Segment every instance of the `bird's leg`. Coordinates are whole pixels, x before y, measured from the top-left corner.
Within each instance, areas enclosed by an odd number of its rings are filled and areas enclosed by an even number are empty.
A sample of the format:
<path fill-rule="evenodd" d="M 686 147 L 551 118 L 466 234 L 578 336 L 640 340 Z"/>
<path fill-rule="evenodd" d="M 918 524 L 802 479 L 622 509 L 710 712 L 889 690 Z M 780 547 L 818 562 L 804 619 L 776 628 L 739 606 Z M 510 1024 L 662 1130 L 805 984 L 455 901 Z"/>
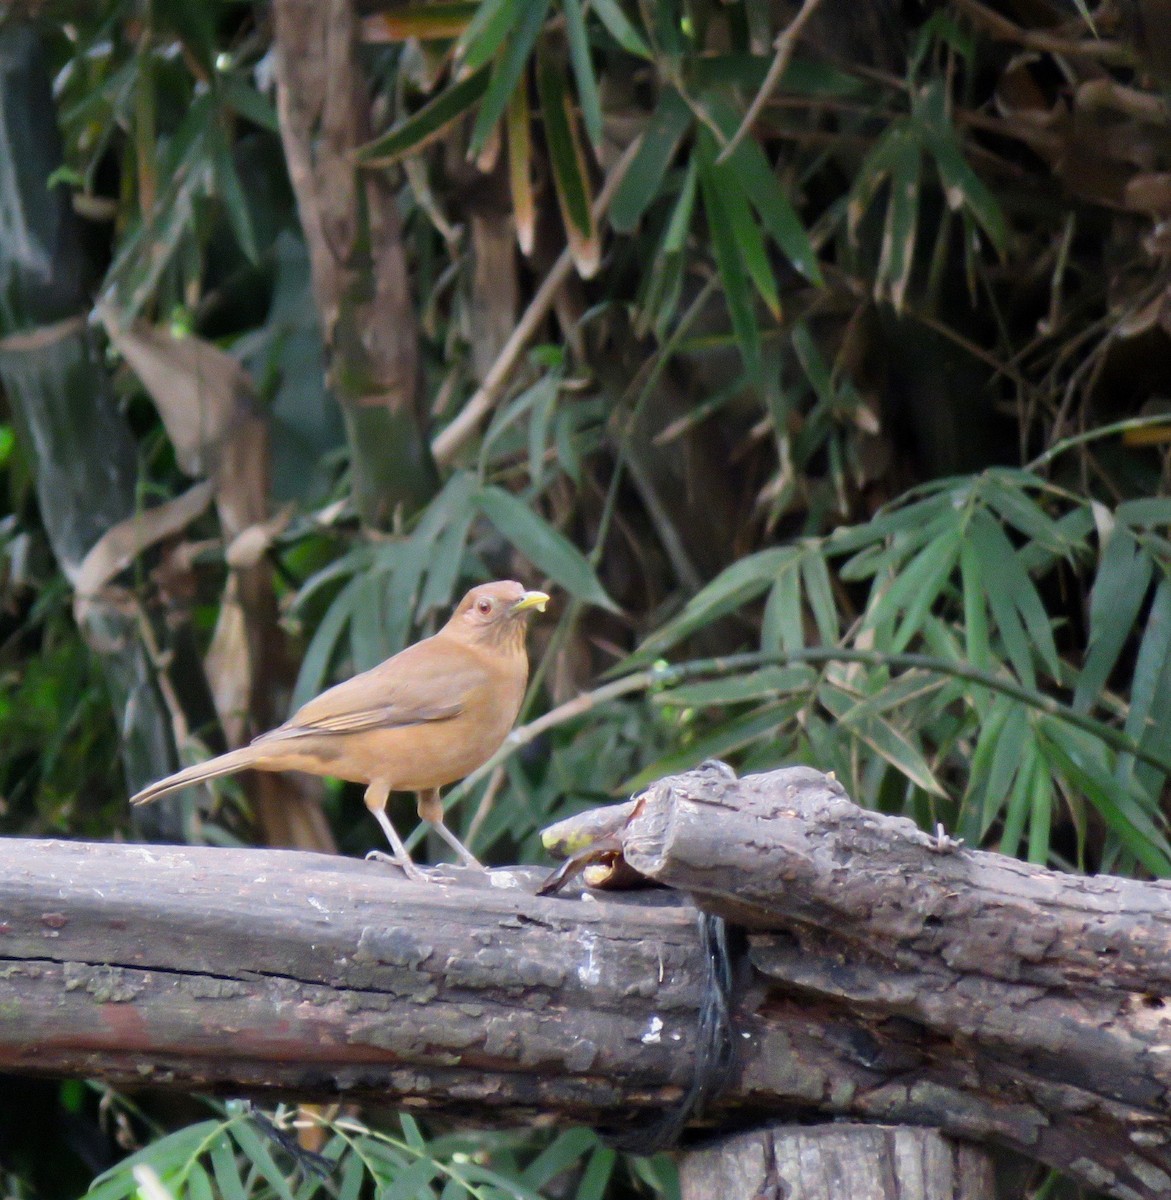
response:
<path fill-rule="evenodd" d="M 483 866 L 444 823 L 444 811 L 437 787 L 419 792 L 417 804 L 419 818 L 428 823 L 447 843 L 455 852 L 463 864 L 484 870 Z"/>
<path fill-rule="evenodd" d="M 395 830 L 385 810 L 389 794 L 389 786 L 379 782 L 372 782 L 367 788 L 364 798 L 365 805 L 381 826 L 392 848 L 393 854 L 388 856 L 378 851 L 371 851 L 367 856 L 391 862 L 400 868 L 408 879 L 416 881 L 426 881 L 428 876 L 413 863 L 401 839 Z"/>

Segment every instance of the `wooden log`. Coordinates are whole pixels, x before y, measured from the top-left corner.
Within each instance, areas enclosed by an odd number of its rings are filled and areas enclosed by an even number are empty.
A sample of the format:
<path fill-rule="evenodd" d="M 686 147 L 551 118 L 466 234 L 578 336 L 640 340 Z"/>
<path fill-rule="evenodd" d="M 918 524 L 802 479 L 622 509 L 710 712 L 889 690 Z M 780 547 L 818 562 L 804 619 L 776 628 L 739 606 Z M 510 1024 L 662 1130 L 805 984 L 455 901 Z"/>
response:
<path fill-rule="evenodd" d="M 748 927 L 748 958 L 765 982 L 757 1013 L 797 1003 L 891 1078 L 865 1087 L 847 1103 L 852 1112 L 902 1122 L 918 1097 L 944 1130 L 966 1137 L 995 1126 L 997 1138 L 1115 1195 L 1171 1195 L 1171 883 L 1066 875 L 927 835 L 908 820 L 868 812 L 853 804 L 835 780 L 803 767 L 739 779 L 720 763 L 705 767 L 655 784 L 614 824 L 597 812 L 590 819 L 640 875 L 689 894 L 701 908 Z M 743 1076 L 772 1092 L 785 1051 L 779 1046 L 754 1055 Z M 552 844 L 576 844 L 571 821 L 546 834 Z M 883 1111 L 893 1099 L 900 1116 Z M 908 1073 L 895 1079 L 898 1061 Z"/>
<path fill-rule="evenodd" d="M 682 1200 L 817 1200 L 995 1200 L 995 1182 L 991 1158 L 984 1149 L 949 1139 L 932 1129 L 843 1123 L 811 1126 L 777 1126 L 728 1137 L 683 1154 L 679 1163 Z"/>
<path fill-rule="evenodd" d="M 713 769 L 665 780 L 645 795 L 619 837 L 626 861 L 641 874 L 692 895 L 703 908 L 755 929 L 785 929 L 788 935 L 752 937 L 749 957 L 762 974 L 803 992 L 847 1003 L 856 1011 L 896 1013 L 951 1039 L 972 1039 L 1058 1084 L 1123 1103 L 1161 1108 L 1171 1084 L 1171 883 L 1072 876 L 931 837 L 905 819 L 873 814 L 854 805 L 837 782 L 805 767 L 740 779 Z"/>
<path fill-rule="evenodd" d="M 712 970 L 695 909 L 662 889 L 585 897 L 535 897 L 535 880 L 513 870 L 439 886 L 411 884 L 383 865 L 293 852 L 0 841 L 0 1070 L 83 1076 L 241 1094 L 372 1099 L 499 1123 L 535 1119 L 634 1131 L 672 1112 L 693 1087 Z M 935 1127 L 952 1137 L 995 1143 L 1058 1167 L 1123 1200 L 1171 1195 L 1171 1122 L 1165 1084 L 1169 1026 L 1161 1003 L 1169 958 L 1158 941 L 1171 916 L 1171 895 L 1165 885 L 1073 878 L 935 842 L 903 821 L 860 812 L 816 772 L 782 772 L 741 781 L 712 768 L 664 782 L 642 797 L 608 833 L 643 874 L 656 874 L 751 928 L 732 934 L 730 1016 L 739 1061 L 692 1130 L 830 1117 Z"/>
<path fill-rule="evenodd" d="M 7 840 L 0 847 L 0 1070 L 73 1075 L 239 1093 L 270 1089 L 301 1097 L 352 1096 L 461 1109 L 502 1109 L 510 1118 L 551 1114 L 583 1121 L 624 1120 L 624 1108 L 662 1110 L 687 1088 L 703 962 L 692 908 L 538 902 L 519 890 L 524 876 L 495 872 L 488 886 L 410 884 L 389 866 L 307 853 Z"/>

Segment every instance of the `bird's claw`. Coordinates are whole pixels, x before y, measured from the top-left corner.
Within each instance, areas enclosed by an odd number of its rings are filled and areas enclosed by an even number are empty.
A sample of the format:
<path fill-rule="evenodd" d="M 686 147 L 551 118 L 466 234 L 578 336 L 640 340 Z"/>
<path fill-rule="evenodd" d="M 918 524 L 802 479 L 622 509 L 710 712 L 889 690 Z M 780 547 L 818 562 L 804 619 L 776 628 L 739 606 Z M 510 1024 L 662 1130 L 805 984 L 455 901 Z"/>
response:
<path fill-rule="evenodd" d="M 430 882 L 430 876 L 425 870 L 419 867 L 409 859 L 403 859 L 391 854 L 372 848 L 365 856 L 366 861 L 376 861 L 394 866 L 402 870 L 406 878 L 415 882 Z"/>

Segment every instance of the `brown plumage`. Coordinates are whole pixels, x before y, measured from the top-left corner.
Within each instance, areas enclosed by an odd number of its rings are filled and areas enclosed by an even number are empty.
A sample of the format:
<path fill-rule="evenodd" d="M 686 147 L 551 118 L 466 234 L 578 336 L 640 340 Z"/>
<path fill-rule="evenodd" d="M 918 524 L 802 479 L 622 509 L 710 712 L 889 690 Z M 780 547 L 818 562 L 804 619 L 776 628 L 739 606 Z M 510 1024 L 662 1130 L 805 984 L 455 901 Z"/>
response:
<path fill-rule="evenodd" d="M 243 747 L 180 771 L 140 791 L 130 803 L 144 804 L 181 788 L 246 769 L 275 771 L 294 770 L 366 784 L 365 805 L 380 823 L 394 851 L 393 859 L 411 878 L 419 875 L 384 810 L 391 791 L 417 791 L 419 817 L 433 825 L 467 864 L 477 862 L 445 825 L 437 789 L 468 774 L 486 761 L 503 742 L 517 717 L 527 681 L 526 618 L 535 609 L 543 611 L 549 596 L 508 580 L 471 588 L 440 632 L 411 646 L 377 666 L 331 688 L 305 705 L 287 722 Z"/>

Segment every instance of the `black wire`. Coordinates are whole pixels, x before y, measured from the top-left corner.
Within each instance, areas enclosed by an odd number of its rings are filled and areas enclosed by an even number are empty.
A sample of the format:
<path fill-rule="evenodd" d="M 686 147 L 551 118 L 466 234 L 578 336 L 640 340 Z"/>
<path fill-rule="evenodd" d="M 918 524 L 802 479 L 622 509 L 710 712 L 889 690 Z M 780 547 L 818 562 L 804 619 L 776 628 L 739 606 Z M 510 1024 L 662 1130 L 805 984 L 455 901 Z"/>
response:
<path fill-rule="evenodd" d="M 688 1091 L 678 1105 L 662 1113 L 641 1129 L 602 1133 L 603 1138 L 616 1149 L 642 1155 L 652 1154 L 675 1146 L 687 1124 L 703 1113 L 706 1107 L 728 1084 L 736 1064 L 736 1046 L 730 1008 L 733 977 L 733 966 L 729 950 L 727 925 L 723 918 L 700 912 L 697 923 L 703 953 L 704 977 L 697 1019 L 694 1075 Z"/>
<path fill-rule="evenodd" d="M 247 1105 L 247 1115 L 252 1125 L 290 1156 L 305 1177 L 312 1175 L 324 1180 L 329 1178 L 337 1166 L 336 1161 L 303 1148 L 293 1134 L 281 1129 L 272 1122 L 264 1112 L 254 1106 L 248 1101 L 244 1101 Z"/>

